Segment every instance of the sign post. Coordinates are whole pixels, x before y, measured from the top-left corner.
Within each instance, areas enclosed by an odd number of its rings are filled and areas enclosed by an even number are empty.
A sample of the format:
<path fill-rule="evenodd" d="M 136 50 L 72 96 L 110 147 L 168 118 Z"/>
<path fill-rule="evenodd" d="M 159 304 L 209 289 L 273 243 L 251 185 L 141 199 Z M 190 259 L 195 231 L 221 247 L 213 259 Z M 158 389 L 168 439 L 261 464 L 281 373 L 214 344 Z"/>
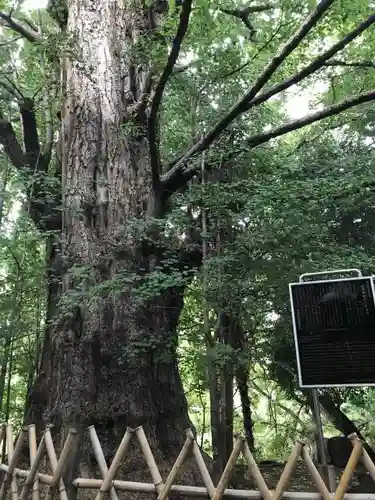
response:
<path fill-rule="evenodd" d="M 332 490 L 335 483 L 333 468 L 328 465 L 324 435 L 320 412 L 319 389 L 331 387 L 346 387 L 375 386 L 375 293 L 373 276 L 363 277 L 358 269 L 349 269 L 302 274 L 298 283 L 291 283 L 289 287 L 299 383 L 300 387 L 311 390 L 313 403 L 313 416 L 316 426 L 316 441 L 319 461 L 327 486 Z"/>
<path fill-rule="evenodd" d="M 327 456 L 327 452 L 325 444 L 324 434 L 322 422 L 321 417 L 319 397 L 318 389 L 312 389 L 313 409 L 313 419 L 315 423 L 316 429 L 316 439 L 318 455 L 318 463 L 320 467 L 322 476 L 330 492 L 334 492 L 336 488 L 336 480 L 334 470 L 334 466 L 328 465 Z"/>

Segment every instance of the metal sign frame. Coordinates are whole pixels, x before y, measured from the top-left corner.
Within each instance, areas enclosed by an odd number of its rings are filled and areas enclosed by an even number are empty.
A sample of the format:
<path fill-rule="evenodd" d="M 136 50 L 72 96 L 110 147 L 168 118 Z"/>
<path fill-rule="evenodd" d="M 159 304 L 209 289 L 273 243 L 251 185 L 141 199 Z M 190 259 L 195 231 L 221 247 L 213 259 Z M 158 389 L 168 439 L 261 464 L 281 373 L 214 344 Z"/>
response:
<path fill-rule="evenodd" d="M 299 282 L 291 283 L 289 285 L 289 289 L 290 301 L 292 309 L 292 320 L 294 339 L 296 351 L 296 355 L 298 378 L 300 388 L 312 389 L 342 387 L 375 387 L 375 381 L 372 383 L 362 383 L 340 384 L 322 384 L 318 385 L 304 384 L 303 385 L 299 351 L 299 344 L 297 332 L 297 327 L 295 319 L 293 298 L 292 291 L 292 287 L 297 286 L 304 286 L 313 285 L 319 283 L 327 283 L 327 281 L 332 282 L 332 283 L 346 281 L 369 280 L 370 282 L 372 293 L 372 297 L 375 305 L 375 293 L 374 276 L 362 276 L 362 273 L 357 269 L 345 269 L 340 270 L 328 271 L 313 273 L 306 273 L 301 275 Z M 304 281 L 304 278 L 309 277 L 333 274 L 343 274 L 345 273 L 356 273 L 357 276 L 353 277 L 321 280 L 323 279 Z"/>

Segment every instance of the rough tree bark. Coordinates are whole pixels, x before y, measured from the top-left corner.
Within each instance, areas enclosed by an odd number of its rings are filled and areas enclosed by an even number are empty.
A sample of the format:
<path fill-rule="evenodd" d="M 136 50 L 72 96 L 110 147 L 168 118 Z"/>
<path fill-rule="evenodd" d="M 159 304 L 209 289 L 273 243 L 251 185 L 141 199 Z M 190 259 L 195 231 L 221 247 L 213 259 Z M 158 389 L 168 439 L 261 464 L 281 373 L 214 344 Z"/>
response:
<path fill-rule="evenodd" d="M 55 231 L 55 241 L 49 243 L 48 253 L 51 266 L 48 304 L 49 318 L 40 370 L 29 397 L 28 418 L 39 424 L 54 423 L 56 430 L 64 432 L 73 425 L 81 429 L 90 424 L 95 424 L 107 458 L 112 456 L 127 425 L 143 425 L 152 443 L 164 457 L 170 458 L 178 452 L 183 440 L 183 429 L 190 425 L 176 358 L 176 328 L 183 301 L 183 289 L 172 286 L 163 292 L 141 300 L 134 290 L 133 276 L 147 277 L 167 251 L 173 253 L 179 266 L 189 265 L 190 254 L 164 242 L 157 225 L 148 224 L 149 236 L 142 241 L 131 228 L 163 216 L 168 197 L 192 178 L 199 167 L 191 158 L 209 147 L 236 117 L 322 68 L 326 61 L 375 22 L 375 16 L 370 17 L 343 40 L 288 80 L 266 92 L 259 93 L 281 64 L 308 34 L 334 1 L 321 0 L 311 14 L 271 60 L 245 95 L 206 135 L 162 171 L 158 143 L 158 114 L 164 90 L 178 57 L 181 43 L 188 26 L 191 0 L 183 0 L 179 15 L 179 25 L 164 69 L 156 68 L 138 51 L 133 52 L 134 44 L 141 39 L 151 44 L 157 30 L 153 6 L 147 7 L 139 0 L 70 0 L 66 6 L 51 2 L 51 13 L 72 38 L 74 53 L 66 54 L 63 63 L 64 103 L 61 115 L 61 172 L 55 172 L 61 181 L 61 189 L 53 202 L 44 194 L 42 177 L 29 190 L 31 216 L 41 231 Z M 13 87 L 6 89 L 19 102 L 23 133 L 22 148 L 11 125 L 0 113 L 0 142 L 15 167 L 30 174 L 50 174 L 51 134 L 45 148 L 41 150 L 32 99 L 25 98 Z M 254 147 L 278 136 L 375 98 L 375 93 L 371 91 L 327 108 L 317 113 L 249 139 L 247 147 Z M 0 12 L 0 25 L 13 30 L 32 43 L 43 39 L 43 33 L 31 24 L 15 19 L 12 14 Z M 120 277 L 123 285 L 116 295 L 102 288 L 100 299 L 91 301 L 85 293 L 94 285 L 102 285 Z M 91 458 L 84 441 L 81 447 L 81 464 L 87 464 Z M 81 276 L 72 275 L 72 269 L 81 269 Z M 64 298 L 64 307 L 56 305 L 60 298 Z M 159 14 L 161 5 L 167 6 L 167 2 L 158 2 Z M 128 468 L 138 468 L 133 461 Z"/>
<path fill-rule="evenodd" d="M 54 424 L 56 430 L 73 426 L 80 429 L 94 423 L 108 459 L 112 456 L 126 427 L 143 425 L 148 436 L 162 454 L 176 454 L 184 439 L 184 429 L 191 426 L 187 414 L 187 406 L 178 370 L 176 354 L 176 328 L 183 301 L 183 288 L 173 287 L 149 300 L 139 300 L 130 281 L 132 276 L 152 271 L 163 256 L 163 250 L 151 248 L 129 228 L 137 220 L 138 224 L 150 217 L 162 217 L 164 209 L 154 169 L 150 168 L 150 146 L 146 105 L 141 101 L 150 77 L 147 65 L 135 67 L 130 50 L 138 33 L 146 33 L 151 29 L 145 13 L 121 1 L 104 1 L 76 0 L 69 3 L 67 31 L 75 34 L 76 61 L 64 61 L 66 99 L 61 114 L 62 208 L 62 231 L 59 247 L 50 247 L 50 258 L 58 275 L 58 285 L 52 280 L 49 301 L 50 315 L 55 316 L 45 341 L 40 373 L 30 396 L 29 420 Z M 75 301 L 56 311 L 56 303 L 59 298 L 68 297 L 80 286 L 94 286 L 121 279 L 123 284 L 118 294 L 106 292 L 99 298 L 90 302 L 85 293 Z M 71 274 L 74 266 L 86 275 L 78 279 Z M 86 462 L 83 443 L 81 461 Z"/>

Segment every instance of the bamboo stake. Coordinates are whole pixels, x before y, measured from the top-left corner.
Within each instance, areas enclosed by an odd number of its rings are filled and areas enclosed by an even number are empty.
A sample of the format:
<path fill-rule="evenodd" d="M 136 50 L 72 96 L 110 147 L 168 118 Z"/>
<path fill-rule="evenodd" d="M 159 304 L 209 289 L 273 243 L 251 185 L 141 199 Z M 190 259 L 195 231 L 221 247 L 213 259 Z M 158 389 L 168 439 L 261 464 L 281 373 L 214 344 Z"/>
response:
<path fill-rule="evenodd" d="M 155 485 L 157 493 L 160 494 L 163 489 L 163 481 L 158 468 L 153 454 L 142 426 L 135 428 L 136 434 L 140 443 L 142 451 L 151 474 L 152 479 Z"/>
<path fill-rule="evenodd" d="M 93 449 L 99 468 L 101 474 L 104 479 L 108 472 L 108 468 L 96 431 L 93 425 L 88 428 Z M 113 500 L 118 500 L 118 496 L 114 487 L 111 487 L 109 491 L 110 499 Z"/>
<path fill-rule="evenodd" d="M 324 500 L 332 500 L 332 496 L 329 491 L 326 485 L 314 464 L 306 448 L 303 448 L 301 453 L 304 461 L 309 471 L 315 485 L 317 489 L 321 495 Z"/>
<path fill-rule="evenodd" d="M 213 500 L 221 500 L 221 499 L 226 488 L 229 480 L 231 476 L 238 457 L 243 449 L 245 439 L 243 437 L 239 437 L 236 441 L 230 456 L 216 488 L 213 496 Z"/>
<path fill-rule="evenodd" d="M 281 475 L 275 490 L 272 496 L 273 500 L 280 500 L 282 496 L 295 469 L 297 461 L 305 444 L 298 440 L 291 453 L 283 471 Z"/>
<path fill-rule="evenodd" d="M 215 493 L 215 488 L 208 470 L 197 443 L 194 438 L 193 445 L 193 454 L 197 465 L 201 474 L 203 482 L 209 493 L 211 499 Z M 193 436 L 191 430 L 187 431 Z"/>
<path fill-rule="evenodd" d="M 45 474 L 41 473 L 37 473 L 35 477 L 38 478 L 38 479 L 41 483 L 49 485 L 52 481 L 52 476 Z M 25 470 L 17 468 L 14 469 L 14 474 L 18 477 L 19 477 L 26 480 L 30 472 L 30 470 Z M 0 471 L 4 472 L 6 473 L 9 469 L 8 465 L 2 464 L 0 464 Z"/>
<path fill-rule="evenodd" d="M 375 465 L 364 447 L 363 448 L 362 452 L 363 454 L 363 464 L 369 473 L 375 483 Z M 359 440 L 358 436 L 354 433 L 350 435 L 349 434 L 348 438 L 351 442 L 353 446 L 354 446 L 357 441 L 359 441 Z"/>
<path fill-rule="evenodd" d="M 31 467 L 32 467 L 37 451 L 36 429 L 34 424 L 30 425 L 29 425 L 28 429 L 29 433 L 29 447 L 30 463 Z M 40 496 L 39 495 L 39 486 L 38 479 L 35 479 L 33 486 L 32 500 L 39 500 Z M 21 500 L 22 498 L 22 493 L 21 495 Z M 27 496 L 25 499 L 26 500 Z"/>
<path fill-rule="evenodd" d="M 251 453 L 246 441 L 245 439 L 243 449 L 243 454 L 247 462 L 249 471 L 252 475 L 259 489 L 264 500 L 272 500 L 272 495 L 268 488 L 260 471 Z"/>
<path fill-rule="evenodd" d="M 45 500 L 51 500 L 63 474 L 68 463 L 68 461 L 76 443 L 78 435 L 77 431 L 74 429 L 70 429 L 58 461 L 55 469 L 53 472 L 53 478 L 51 484 L 48 488 L 45 498 Z M 64 493 L 66 493 L 64 487 Z M 60 491 L 61 494 L 61 488 Z"/>
<path fill-rule="evenodd" d="M 38 448 L 32 460 L 30 471 L 27 473 L 26 478 L 21 494 L 21 500 L 27 500 L 31 489 L 33 485 L 38 484 L 38 480 L 39 478 L 37 472 L 40 463 L 44 455 L 45 449 L 45 436 L 43 435 Z M 16 474 L 22 477 L 20 473 L 22 471 L 17 471 Z M 51 480 L 52 482 L 52 476 L 49 476 Z M 29 429 L 30 432 L 30 426 Z"/>
<path fill-rule="evenodd" d="M 186 440 L 172 468 L 169 474 L 162 490 L 159 494 L 157 500 L 166 500 L 167 497 L 178 473 L 184 464 L 187 458 L 189 453 L 191 450 L 194 439 L 192 435 L 187 434 Z"/>
<path fill-rule="evenodd" d="M 348 486 L 353 473 L 360 457 L 362 453 L 362 443 L 359 439 L 355 444 L 352 452 L 344 471 L 342 475 L 334 496 L 334 500 L 343 500 L 346 490 Z"/>
<path fill-rule="evenodd" d="M 121 463 L 121 461 L 127 450 L 131 440 L 134 430 L 128 427 L 118 448 L 110 466 L 108 471 L 103 480 L 102 486 L 100 488 L 94 500 L 103 500 L 106 493 L 111 488 L 114 477 Z"/>
<path fill-rule="evenodd" d="M 45 443 L 46 447 L 48 456 L 52 469 L 53 475 L 55 475 L 58 462 L 53 442 L 51 434 L 50 426 L 44 431 Z M 60 500 L 68 500 L 64 482 L 63 479 L 60 479 L 59 486 Z"/>
<path fill-rule="evenodd" d="M 16 463 L 21 452 L 24 443 L 25 433 L 25 429 L 22 429 L 18 437 L 15 449 L 14 450 L 13 443 L 12 426 L 8 422 L 6 435 L 7 439 L 8 461 L 8 471 L 7 471 L 0 490 L 0 500 L 4 500 L 8 490 L 10 484 L 11 487 L 12 500 L 18 500 L 18 492 L 17 479 L 14 473 Z"/>

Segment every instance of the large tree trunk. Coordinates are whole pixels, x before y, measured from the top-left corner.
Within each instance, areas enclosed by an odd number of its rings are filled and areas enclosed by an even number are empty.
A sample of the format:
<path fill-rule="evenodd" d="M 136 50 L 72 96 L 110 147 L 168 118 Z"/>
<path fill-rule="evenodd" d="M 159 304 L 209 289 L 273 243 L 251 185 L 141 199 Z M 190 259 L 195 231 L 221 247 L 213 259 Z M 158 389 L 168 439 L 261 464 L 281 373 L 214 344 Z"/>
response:
<path fill-rule="evenodd" d="M 64 61 L 67 100 L 63 106 L 61 139 L 62 161 L 63 225 L 59 251 L 50 249 L 55 271 L 61 276 L 61 284 L 50 288 L 49 311 L 55 318 L 47 333 L 39 376 L 30 396 L 29 420 L 55 424 L 55 430 L 65 432 L 70 425 L 82 429 L 92 424 L 96 427 L 106 458 L 112 457 L 127 426 L 143 426 L 153 446 L 169 459 L 177 454 L 184 440 L 184 429 L 191 426 L 188 418 L 186 401 L 178 370 L 176 352 L 176 329 L 183 302 L 183 287 L 172 286 L 145 298 L 136 289 L 137 277 L 149 275 L 165 255 L 163 248 L 146 245 L 142 227 L 150 217 L 157 218 L 163 215 L 161 196 L 152 180 L 146 124 L 146 110 L 140 110 L 134 115 L 134 100 L 139 100 L 148 68 L 132 64 L 131 49 L 137 34 L 147 31 L 147 17 L 140 7 L 122 0 L 74 0 L 69 3 L 68 30 L 74 38 L 75 61 Z M 84 440 L 80 447 L 80 463 L 86 465 L 91 460 L 88 441 Z M 106 283 L 107 287 L 94 296 L 91 292 Z M 158 238 L 157 227 L 151 227 L 152 237 Z M 57 299 L 63 299 L 57 309 Z"/>

